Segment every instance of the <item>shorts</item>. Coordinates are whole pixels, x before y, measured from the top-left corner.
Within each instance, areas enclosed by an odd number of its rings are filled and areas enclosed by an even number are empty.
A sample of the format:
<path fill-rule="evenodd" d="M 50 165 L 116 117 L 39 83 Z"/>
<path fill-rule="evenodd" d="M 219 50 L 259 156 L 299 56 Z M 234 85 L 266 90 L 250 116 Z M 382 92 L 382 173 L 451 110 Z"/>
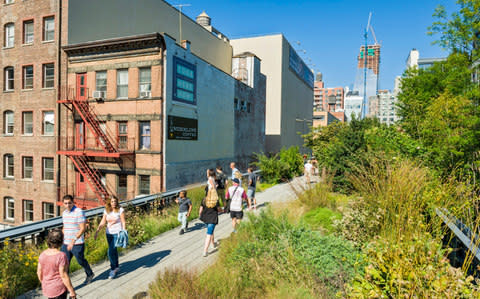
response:
<path fill-rule="evenodd" d="M 210 223 L 208 224 L 207 225 L 207 235 L 212 235 L 214 231 L 216 224 Z"/>
<path fill-rule="evenodd" d="M 230 215 L 232 219 L 234 218 L 238 219 L 242 219 L 243 217 L 243 211 L 230 211 Z"/>
<path fill-rule="evenodd" d="M 255 190 L 251 189 L 247 189 L 247 197 L 250 198 L 250 199 L 255 197 Z"/>

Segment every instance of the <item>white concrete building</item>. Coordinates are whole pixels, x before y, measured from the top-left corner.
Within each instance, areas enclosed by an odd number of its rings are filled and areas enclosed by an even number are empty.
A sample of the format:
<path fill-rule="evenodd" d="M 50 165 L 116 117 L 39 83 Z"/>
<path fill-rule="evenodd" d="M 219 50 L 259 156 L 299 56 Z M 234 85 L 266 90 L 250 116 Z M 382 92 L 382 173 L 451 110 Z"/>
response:
<path fill-rule="evenodd" d="M 253 52 L 261 61 L 261 72 L 267 76 L 266 99 L 266 123 L 265 127 L 267 152 L 277 152 L 283 147 L 298 146 L 302 149 L 303 143 L 302 134 L 308 133 L 312 125 L 313 111 L 313 90 L 314 76 L 312 72 L 306 65 L 282 34 L 271 35 L 231 40 L 230 42 L 233 47 L 234 55 L 245 52 Z"/>
<path fill-rule="evenodd" d="M 361 97 L 358 91 L 347 91 L 344 100 L 345 114 L 345 118 L 347 122 L 351 121 L 354 115 L 358 120 L 361 116 L 362 106 L 363 99 L 363 95 Z"/>

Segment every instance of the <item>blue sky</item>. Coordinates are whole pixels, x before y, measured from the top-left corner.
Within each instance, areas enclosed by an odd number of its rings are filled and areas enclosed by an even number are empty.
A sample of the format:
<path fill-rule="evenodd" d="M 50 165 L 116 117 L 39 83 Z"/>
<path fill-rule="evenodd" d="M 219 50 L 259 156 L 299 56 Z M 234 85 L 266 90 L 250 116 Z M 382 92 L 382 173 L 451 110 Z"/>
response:
<path fill-rule="evenodd" d="M 403 73 L 406 59 L 410 50 L 415 47 L 420 53 L 420 57 L 447 57 L 447 52 L 437 46 L 430 45 L 437 37 L 426 36 L 427 28 L 435 20 L 431 17 L 437 4 L 443 4 L 449 13 L 458 9 L 454 0 L 364 0 L 360 1 L 346 0 L 289 1 L 283 0 L 272 1 L 262 0 L 166 0 L 172 5 L 191 4 L 182 11 L 193 19 L 204 10 L 212 19 L 212 25 L 231 39 L 273 33 L 282 33 L 296 49 L 305 50 L 307 54 L 299 53 L 306 63 L 315 64 L 314 68 L 315 72 L 322 72 L 327 87 L 346 86 L 353 84 L 356 72 L 356 57 L 360 47 L 364 42 L 363 35 L 369 12 L 372 12 L 372 23 L 378 42 L 382 45 L 379 88 L 384 89 L 393 89 L 394 77 Z"/>

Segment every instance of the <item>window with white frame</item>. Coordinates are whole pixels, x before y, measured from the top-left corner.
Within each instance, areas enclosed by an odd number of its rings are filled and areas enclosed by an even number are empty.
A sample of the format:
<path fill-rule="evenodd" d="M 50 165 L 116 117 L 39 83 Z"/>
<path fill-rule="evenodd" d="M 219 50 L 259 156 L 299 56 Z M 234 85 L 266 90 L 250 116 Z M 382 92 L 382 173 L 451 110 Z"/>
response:
<path fill-rule="evenodd" d="M 9 67 L 5 67 L 4 72 L 4 90 L 6 91 L 10 91 L 14 90 L 14 68 L 11 66 L 7 66 Z"/>
<path fill-rule="evenodd" d="M 33 157 L 29 156 L 26 156 L 22 158 L 22 178 L 27 179 L 32 179 L 33 177 Z"/>
<path fill-rule="evenodd" d="M 54 65 L 53 63 L 49 63 L 47 64 L 43 64 L 42 69 L 43 67 L 43 79 L 42 77 L 43 88 L 53 88 L 54 86 Z"/>
<path fill-rule="evenodd" d="M 55 26 L 55 20 L 53 16 L 48 16 L 50 17 L 45 17 L 43 20 L 43 41 L 52 41 L 54 40 Z"/>
<path fill-rule="evenodd" d="M 54 112 L 52 111 L 44 111 L 43 113 L 42 130 L 42 134 L 48 136 L 53 136 L 54 134 Z"/>
<path fill-rule="evenodd" d="M 53 181 L 54 179 L 54 159 L 52 158 L 42 158 L 42 180 L 47 181 Z"/>
<path fill-rule="evenodd" d="M 150 194 L 150 176 L 146 175 L 140 175 L 139 178 L 139 195 L 145 195 Z"/>
<path fill-rule="evenodd" d="M 4 26 L 4 35 L 5 33 L 4 40 L 4 47 L 8 48 L 14 46 L 14 23 L 9 23 Z"/>
<path fill-rule="evenodd" d="M 42 219 L 44 220 L 52 218 L 56 217 L 55 216 L 55 206 L 53 203 L 43 202 L 42 205 L 42 215 L 43 213 Z"/>
<path fill-rule="evenodd" d="M 4 208 L 5 214 L 4 216 L 5 220 L 9 220 L 12 221 L 14 220 L 15 202 L 14 198 L 10 197 L 4 197 Z"/>
<path fill-rule="evenodd" d="M 7 135 L 13 135 L 14 133 L 14 115 L 13 111 L 5 111 L 4 114 L 4 134 Z"/>
<path fill-rule="evenodd" d="M 119 121 L 118 124 L 118 148 L 122 148 L 123 149 L 127 148 L 128 134 L 128 122 L 126 121 Z"/>
<path fill-rule="evenodd" d="M 151 91 L 151 68 L 149 67 L 147 68 L 140 68 L 139 71 L 139 86 L 140 96 L 142 96 L 142 93 L 150 93 Z"/>
<path fill-rule="evenodd" d="M 32 20 L 28 20 L 23 22 L 23 44 L 32 44 L 34 40 L 34 21 Z"/>
<path fill-rule="evenodd" d="M 33 65 L 23 66 L 23 84 L 22 88 L 25 89 L 33 89 L 33 78 L 34 74 L 33 69 Z"/>
<path fill-rule="evenodd" d="M 24 111 L 26 112 L 22 112 L 22 134 L 25 135 L 33 135 L 33 112 L 31 111 Z"/>
<path fill-rule="evenodd" d="M 151 135 L 150 128 L 150 122 L 148 121 L 141 121 L 143 122 L 139 122 L 140 139 L 139 144 L 139 149 L 150 149 L 150 139 Z"/>
<path fill-rule="evenodd" d="M 33 201 L 31 200 L 23 200 L 23 218 L 24 222 L 32 222 L 34 219 L 34 214 Z"/>
<path fill-rule="evenodd" d="M 173 97 L 174 100 L 191 104 L 196 104 L 196 67 L 192 64 L 178 58 L 174 57 Z"/>
<path fill-rule="evenodd" d="M 13 178 L 14 176 L 14 156 L 11 154 L 5 154 L 4 157 L 4 177 L 7 178 Z"/>
<path fill-rule="evenodd" d="M 120 69 L 118 70 L 117 71 L 117 98 L 128 98 L 128 69 Z"/>
<path fill-rule="evenodd" d="M 97 71 L 96 74 L 96 86 L 95 90 L 97 91 L 101 91 L 105 93 L 106 93 L 107 89 L 107 72 L 105 71 Z"/>

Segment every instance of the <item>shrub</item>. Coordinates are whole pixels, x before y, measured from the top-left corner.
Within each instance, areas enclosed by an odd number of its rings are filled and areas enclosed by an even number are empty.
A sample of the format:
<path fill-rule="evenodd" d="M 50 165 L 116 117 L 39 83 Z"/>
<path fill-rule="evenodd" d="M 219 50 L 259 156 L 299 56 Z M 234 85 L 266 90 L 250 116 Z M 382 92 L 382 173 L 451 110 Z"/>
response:
<path fill-rule="evenodd" d="M 319 230 L 322 232 L 331 233 L 334 229 L 333 223 L 335 220 L 339 220 L 343 217 L 339 212 L 335 212 L 327 208 L 320 207 L 306 213 L 303 218 L 306 223 L 314 230 Z"/>
<path fill-rule="evenodd" d="M 280 153 L 269 157 L 263 154 L 255 154 L 256 162 L 253 164 L 262 171 L 262 179 L 264 182 L 272 184 L 289 180 L 296 176 L 301 174 L 303 170 L 303 159 L 299 152 L 298 147 L 291 147 L 288 149 L 281 149 Z"/>
<path fill-rule="evenodd" d="M 480 298 L 480 286 L 471 284 L 473 277 L 465 277 L 461 270 L 451 267 L 447 259 L 445 250 L 441 246 L 440 240 L 433 239 L 428 233 L 419 233 L 411 238 L 402 239 L 399 243 L 392 243 L 388 238 L 378 238 L 367 246 L 366 251 L 368 262 L 364 275 L 358 275 L 351 285 L 347 286 L 348 298 Z"/>

